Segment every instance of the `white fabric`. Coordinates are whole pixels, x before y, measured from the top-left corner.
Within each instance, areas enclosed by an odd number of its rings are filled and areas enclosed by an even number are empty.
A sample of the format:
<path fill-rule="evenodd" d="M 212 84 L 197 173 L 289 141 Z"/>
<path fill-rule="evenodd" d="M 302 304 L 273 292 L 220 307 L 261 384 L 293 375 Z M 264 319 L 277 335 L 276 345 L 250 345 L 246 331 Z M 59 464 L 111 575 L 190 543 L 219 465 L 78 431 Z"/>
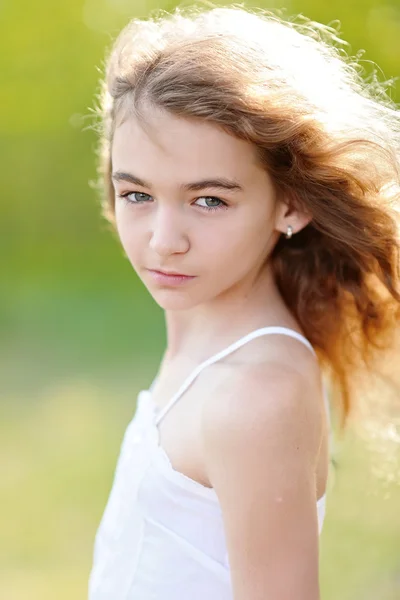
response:
<path fill-rule="evenodd" d="M 159 443 L 158 423 L 204 368 L 228 355 L 247 342 L 261 335 L 282 334 L 294 337 L 309 347 L 315 353 L 309 341 L 295 331 L 282 327 L 268 327 L 255 330 L 202 363 L 192 373 L 162 411 L 158 410 L 152 398 L 151 389 L 140 391 L 135 413 L 125 432 L 116 468 L 112 489 L 95 539 L 93 565 L 89 580 L 89 600 L 199 600 L 233 600 L 227 551 L 220 506 L 214 489 L 206 487 L 173 469 L 168 457 Z M 316 504 L 320 533 L 324 520 L 326 494 Z M 330 419 L 327 393 L 324 386 L 324 396 L 329 423 Z"/>

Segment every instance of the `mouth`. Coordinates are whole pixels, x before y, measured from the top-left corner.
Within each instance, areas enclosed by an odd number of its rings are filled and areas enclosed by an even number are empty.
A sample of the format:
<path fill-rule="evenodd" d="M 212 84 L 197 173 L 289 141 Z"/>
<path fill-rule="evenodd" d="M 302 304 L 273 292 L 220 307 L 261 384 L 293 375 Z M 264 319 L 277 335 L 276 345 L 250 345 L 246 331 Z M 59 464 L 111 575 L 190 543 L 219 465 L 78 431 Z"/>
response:
<path fill-rule="evenodd" d="M 183 277 L 193 277 L 193 276 L 176 272 L 174 271 L 166 271 L 155 269 L 147 269 L 150 271 L 154 273 L 158 273 L 162 275 L 168 276 Z"/>
<path fill-rule="evenodd" d="M 164 271 L 150 269 L 146 269 L 152 278 L 155 282 L 161 285 L 178 285 L 195 279 L 195 276 L 186 275 L 184 274 L 171 271 L 166 272 Z"/>

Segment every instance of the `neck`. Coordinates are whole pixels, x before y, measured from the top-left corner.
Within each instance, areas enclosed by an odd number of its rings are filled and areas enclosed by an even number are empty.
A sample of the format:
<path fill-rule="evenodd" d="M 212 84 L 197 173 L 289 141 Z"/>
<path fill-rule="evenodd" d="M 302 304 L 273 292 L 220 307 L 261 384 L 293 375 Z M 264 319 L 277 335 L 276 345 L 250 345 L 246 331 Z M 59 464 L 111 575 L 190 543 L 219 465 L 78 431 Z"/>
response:
<path fill-rule="evenodd" d="M 270 270 L 266 268 L 260 277 L 252 281 L 242 282 L 234 289 L 229 290 L 207 303 L 199 305 L 187 311 L 165 311 L 167 339 L 167 345 L 164 358 L 169 361 L 185 357 L 198 363 L 237 339 L 255 329 L 271 325 L 294 324 L 294 319 L 290 315 L 276 286 L 274 279 Z"/>

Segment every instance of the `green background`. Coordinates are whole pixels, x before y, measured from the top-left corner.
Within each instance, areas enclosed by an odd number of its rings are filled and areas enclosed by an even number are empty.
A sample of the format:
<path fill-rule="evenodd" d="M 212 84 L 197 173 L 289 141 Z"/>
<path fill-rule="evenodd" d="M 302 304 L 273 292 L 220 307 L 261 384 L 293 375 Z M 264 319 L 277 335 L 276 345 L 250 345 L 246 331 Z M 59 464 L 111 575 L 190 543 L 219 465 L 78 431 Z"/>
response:
<path fill-rule="evenodd" d="M 95 531 L 105 505 L 123 432 L 135 409 L 137 390 L 147 387 L 158 365 L 164 344 L 163 315 L 138 280 L 105 221 L 100 216 L 99 201 L 89 182 L 96 178 L 95 138 L 91 111 L 106 48 L 131 16 L 146 16 L 155 4 L 122 0 L 65 0 L 60 2 L 20 0 L 0 0 L 0 70 L 1 76 L 0 147 L 1 169 L 0 206 L 1 293 L 0 298 L 0 458 L 0 597 L 9 600 L 85 599 Z M 340 465 L 328 498 L 328 510 L 321 542 L 321 580 L 323 600 L 393 600 L 400 597 L 400 521 L 399 432 L 397 412 L 372 431 L 351 429 L 337 444 Z M 367 72 L 372 60 L 380 66 L 379 77 L 387 79 L 400 74 L 400 2 L 393 0 L 337 0 L 329 3 L 316 0 L 262 3 L 264 8 L 286 7 L 288 15 L 300 13 L 326 24 L 340 19 L 343 37 L 350 42 L 353 54 L 362 48 Z M 390 94 L 400 102 L 400 83 Z M 156 6 L 170 10 L 174 4 L 162 3 Z"/>

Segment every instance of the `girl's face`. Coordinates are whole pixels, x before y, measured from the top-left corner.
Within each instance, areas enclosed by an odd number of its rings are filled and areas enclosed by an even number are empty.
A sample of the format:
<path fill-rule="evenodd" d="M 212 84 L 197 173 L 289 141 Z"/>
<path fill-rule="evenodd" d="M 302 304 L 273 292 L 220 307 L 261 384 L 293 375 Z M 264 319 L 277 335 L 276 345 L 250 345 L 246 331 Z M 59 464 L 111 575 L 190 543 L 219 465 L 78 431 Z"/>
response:
<path fill-rule="evenodd" d="M 131 117 L 116 129 L 112 147 L 112 161 L 113 181 L 116 195 L 115 204 L 116 225 L 122 245 L 133 267 L 157 303 L 166 310 L 186 309 L 246 290 L 262 275 L 262 267 L 281 233 L 276 230 L 278 213 L 271 179 L 257 161 L 254 147 L 249 143 L 235 138 L 212 124 L 196 120 L 182 119 L 162 110 L 152 110 L 144 130 L 137 118 Z M 177 280 L 158 276 L 153 270 L 187 275 L 191 278 Z"/>

